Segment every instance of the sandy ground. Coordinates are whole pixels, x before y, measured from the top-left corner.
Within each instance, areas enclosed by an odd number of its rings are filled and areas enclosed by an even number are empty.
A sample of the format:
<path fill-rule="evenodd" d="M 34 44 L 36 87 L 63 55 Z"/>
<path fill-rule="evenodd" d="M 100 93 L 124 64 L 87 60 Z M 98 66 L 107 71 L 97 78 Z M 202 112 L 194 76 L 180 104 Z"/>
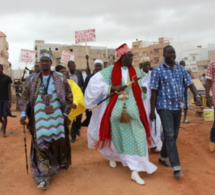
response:
<path fill-rule="evenodd" d="M 183 195 L 194 195 L 215 194 L 214 190 L 215 176 L 215 153 L 209 153 L 208 148 L 209 133 L 212 122 L 204 122 L 202 118 L 188 117 L 190 124 L 181 124 L 180 133 L 178 141 L 178 145 L 184 177 L 179 180 L 174 179 L 171 169 L 164 167 L 157 162 L 158 154 L 150 154 L 150 160 L 158 166 L 158 170 L 150 176 L 143 172 L 139 175 L 145 180 L 146 184 L 141 186 L 130 180 L 130 172 L 128 168 L 123 166 L 119 163 L 116 169 L 109 167 L 108 162 L 98 151 L 88 149 L 86 136 L 87 132 L 87 128 L 83 127 L 81 130 L 81 137 L 77 139 L 76 143 L 72 144 L 72 166 L 67 170 L 62 170 L 50 181 L 50 188 L 46 191 L 42 191 L 37 188 L 30 174 L 26 174 L 23 136 L 22 127 L 19 123 L 19 113 L 13 112 L 18 118 L 9 118 L 9 122 L 7 132 L 11 130 L 13 133 L 8 135 L 7 139 L 0 137 L 0 195 L 38 195 L 42 194 L 49 195 L 68 195 L 72 194 L 81 195 L 132 195 Z M 27 133 L 28 153 L 28 158 L 29 156 L 31 135 Z"/>

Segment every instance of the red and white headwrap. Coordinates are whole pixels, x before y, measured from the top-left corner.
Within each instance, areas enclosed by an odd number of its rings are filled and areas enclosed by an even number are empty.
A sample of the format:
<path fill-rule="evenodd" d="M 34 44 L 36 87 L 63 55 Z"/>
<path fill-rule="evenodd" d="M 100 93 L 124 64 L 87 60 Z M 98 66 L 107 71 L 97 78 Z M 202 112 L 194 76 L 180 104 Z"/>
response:
<path fill-rule="evenodd" d="M 124 55 L 129 52 L 131 52 L 131 50 L 125 42 L 124 44 L 123 44 L 116 49 L 116 56 L 120 58 Z"/>

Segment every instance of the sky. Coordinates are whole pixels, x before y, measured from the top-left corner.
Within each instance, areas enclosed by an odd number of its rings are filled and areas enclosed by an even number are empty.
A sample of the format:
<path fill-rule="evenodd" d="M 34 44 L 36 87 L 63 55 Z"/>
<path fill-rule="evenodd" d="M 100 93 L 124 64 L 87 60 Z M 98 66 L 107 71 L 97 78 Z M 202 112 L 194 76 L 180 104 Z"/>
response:
<path fill-rule="evenodd" d="M 21 49 L 28 49 L 33 50 L 35 40 L 45 40 L 46 43 L 64 44 L 69 45 L 75 43 L 75 37 L 74 32 L 89 29 L 96 29 L 96 41 L 87 43 L 90 46 L 106 46 L 110 48 L 116 48 L 123 43 L 127 43 L 131 47 L 133 43 L 136 39 L 146 41 L 158 41 L 158 37 L 164 37 L 171 38 L 178 43 L 186 43 L 196 45 L 202 45 L 204 48 L 209 43 L 215 43 L 215 21 L 214 23 L 215 14 L 214 10 L 215 4 L 215 0 L 197 0 L 193 1 L 187 0 L 182 0 L 178 1 L 172 0 L 153 0 L 149 1 L 143 0 L 134 0 L 130 1 L 120 0 L 111 1 L 93 0 L 58 0 L 42 0 L 7 0 L 1 5 L 0 18 L 0 31 L 4 32 L 7 36 L 7 41 L 9 44 L 9 60 L 15 69 L 26 65 L 18 61 Z"/>

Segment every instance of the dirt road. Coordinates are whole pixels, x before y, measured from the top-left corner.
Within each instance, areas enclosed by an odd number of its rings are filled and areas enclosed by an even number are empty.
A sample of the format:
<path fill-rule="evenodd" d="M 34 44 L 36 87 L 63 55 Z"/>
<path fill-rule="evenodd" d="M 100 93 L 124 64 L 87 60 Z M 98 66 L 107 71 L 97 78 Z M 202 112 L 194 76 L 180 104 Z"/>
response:
<path fill-rule="evenodd" d="M 84 126 L 81 130 L 81 137 L 77 139 L 76 143 L 72 144 L 72 165 L 67 171 L 62 170 L 51 180 L 50 187 L 47 191 L 42 191 L 38 190 L 30 174 L 26 175 L 25 165 L 24 146 L 22 132 L 22 127 L 19 123 L 19 113 L 14 113 L 18 118 L 9 118 L 9 124 L 6 132 L 12 130 L 13 134 L 8 134 L 7 138 L 0 137 L 0 195 L 38 195 L 42 194 L 47 195 L 101 195 L 161 195 L 194 195 L 215 194 L 214 190 L 215 176 L 215 153 L 209 153 L 208 148 L 209 133 L 212 122 L 204 122 L 202 118 L 188 117 L 190 124 L 181 124 L 180 133 L 178 141 L 178 145 L 184 177 L 178 181 L 174 179 L 171 169 L 162 166 L 157 162 L 158 154 L 150 154 L 150 160 L 158 166 L 158 170 L 150 176 L 145 173 L 141 173 L 141 177 L 145 180 L 146 184 L 144 186 L 140 186 L 130 180 L 130 172 L 128 168 L 124 167 L 119 163 L 117 168 L 112 168 L 108 166 L 108 161 L 104 159 L 100 153 L 94 150 L 87 149 L 87 140 L 86 138 L 87 130 Z M 29 155 L 31 134 L 27 134 L 28 150 L 28 157 Z"/>

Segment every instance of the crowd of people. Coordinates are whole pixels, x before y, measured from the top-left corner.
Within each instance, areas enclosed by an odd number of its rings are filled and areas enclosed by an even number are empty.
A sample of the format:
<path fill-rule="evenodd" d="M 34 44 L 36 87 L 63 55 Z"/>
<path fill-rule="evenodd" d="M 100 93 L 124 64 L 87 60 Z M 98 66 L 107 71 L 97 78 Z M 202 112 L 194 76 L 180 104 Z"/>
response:
<path fill-rule="evenodd" d="M 75 142 L 77 136 L 81 136 L 81 126 L 88 126 L 87 136 L 89 148 L 98 150 L 109 162 L 110 167 L 115 168 L 120 161 L 123 166 L 128 167 L 131 172 L 130 178 L 139 185 L 145 185 L 145 180 L 139 176 L 139 172 L 154 173 L 158 168 L 149 159 L 149 150 L 158 153 L 158 161 L 161 165 L 172 168 L 174 179 L 183 177 L 176 141 L 178 137 L 182 112 L 184 108 L 184 123 L 190 122 L 186 119 L 187 103 L 187 89 L 189 88 L 194 96 L 196 105 L 201 106 L 201 97 L 195 87 L 189 73 L 184 68 L 186 62 L 182 61 L 178 64 L 175 60 L 176 54 L 174 49 L 170 44 L 163 49 L 163 62 L 152 70 L 150 58 L 146 56 L 141 59 L 138 68 L 132 65 L 133 54 L 127 44 L 123 44 L 116 49 L 118 59 L 113 65 L 104 68 L 102 60 L 95 59 L 93 73 L 89 69 L 89 55 L 86 56 L 88 77 L 84 80 L 81 71 L 77 69 L 74 61 L 68 61 L 68 69 L 61 65 L 55 66 L 55 71 L 51 70 L 53 57 L 48 51 L 41 54 L 39 62 L 35 64 L 35 71 L 27 79 L 22 78 L 24 85 L 19 104 L 19 108 L 21 112 L 20 123 L 27 126 L 32 136 L 30 156 L 31 171 L 33 178 L 39 189 L 47 189 L 51 178 L 61 169 L 68 169 L 71 164 L 71 143 Z M 2 137 L 6 137 L 7 116 L 11 115 L 10 109 L 11 103 L 11 78 L 3 73 L 3 65 L 0 65 L 0 117 Z M 206 76 L 206 95 L 208 107 L 212 105 L 209 92 L 214 83 L 214 71 L 215 61 L 209 64 Z M 211 130 L 211 137 L 209 148 L 211 152 L 215 151 L 215 122 Z"/>

